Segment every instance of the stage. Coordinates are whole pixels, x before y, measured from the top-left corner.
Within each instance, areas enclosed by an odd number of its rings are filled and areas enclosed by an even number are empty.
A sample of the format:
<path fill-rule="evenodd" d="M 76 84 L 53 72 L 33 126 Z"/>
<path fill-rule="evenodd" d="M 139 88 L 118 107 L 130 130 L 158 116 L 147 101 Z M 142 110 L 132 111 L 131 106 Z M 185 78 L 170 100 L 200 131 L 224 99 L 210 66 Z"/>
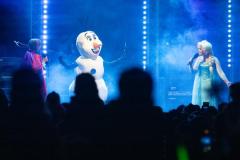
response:
<path fill-rule="evenodd" d="M 165 112 L 177 107 L 182 104 L 187 104 L 191 103 L 194 75 L 189 69 L 188 61 L 197 51 L 196 43 L 203 40 L 207 40 L 212 43 L 214 56 L 218 57 L 222 68 L 228 78 L 232 82 L 240 81 L 239 58 L 240 45 L 238 45 L 240 37 L 240 31 L 238 28 L 240 21 L 238 17 L 240 10 L 240 2 L 235 0 L 172 0 L 168 1 L 154 0 L 116 0 L 112 1 L 106 0 L 99 1 L 95 0 L 64 0 L 60 1 L 54 0 L 43 0 L 39 1 L 29 0 L 23 0 L 13 1 L 1 0 L 0 5 L 1 32 L 0 41 L 0 86 L 8 95 L 10 90 L 11 73 L 19 66 L 27 48 L 24 44 L 27 44 L 30 38 L 40 38 L 43 43 L 41 52 L 48 57 L 48 61 L 46 65 L 46 79 L 48 92 L 54 91 L 60 94 L 62 102 L 68 102 L 72 95 L 69 91 L 69 85 L 76 76 L 73 67 L 67 67 L 60 62 L 62 58 L 67 65 L 74 64 L 76 60 L 80 55 L 76 46 L 76 39 L 79 33 L 86 31 L 94 31 L 102 42 L 102 49 L 100 55 L 104 60 L 104 78 L 109 93 L 107 102 L 118 97 L 118 82 L 120 74 L 126 69 L 137 66 L 149 72 L 154 80 L 154 101 L 157 106 L 161 106 Z M 222 90 L 221 101 L 228 101 L 228 89 L 225 85 Z"/>

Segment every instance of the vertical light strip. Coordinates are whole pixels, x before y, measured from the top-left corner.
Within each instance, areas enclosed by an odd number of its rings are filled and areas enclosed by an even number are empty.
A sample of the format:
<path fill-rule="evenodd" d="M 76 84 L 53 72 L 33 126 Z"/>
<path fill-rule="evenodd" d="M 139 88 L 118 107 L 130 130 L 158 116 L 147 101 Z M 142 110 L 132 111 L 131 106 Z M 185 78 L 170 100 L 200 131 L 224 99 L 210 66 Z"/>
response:
<path fill-rule="evenodd" d="M 147 55 L 148 43 L 147 38 L 148 40 L 148 31 L 147 33 L 148 29 L 147 25 L 148 23 L 148 4 L 147 0 L 143 0 L 143 4 L 142 6 L 143 10 L 142 21 L 142 64 L 144 71 L 147 67 Z"/>
<path fill-rule="evenodd" d="M 47 45 L 48 33 L 48 29 L 47 31 L 48 27 L 48 0 L 42 0 L 42 38 L 43 42 L 41 43 L 43 43 L 42 48 L 42 53 L 45 55 L 47 55 Z"/>
<path fill-rule="evenodd" d="M 228 41 L 227 45 L 228 49 L 228 66 L 229 68 L 232 67 L 232 0 L 228 0 L 228 15 L 227 13 L 228 17 L 227 19 L 228 23 L 228 27 L 227 29 L 228 35 Z"/>
<path fill-rule="evenodd" d="M 42 0 L 42 49 L 43 57 L 47 57 L 47 51 L 48 45 L 47 47 L 48 33 L 48 0 Z M 43 63 L 44 71 L 43 69 L 44 74 L 43 72 L 45 78 L 46 78 L 47 72 L 46 67 L 46 63 Z"/>

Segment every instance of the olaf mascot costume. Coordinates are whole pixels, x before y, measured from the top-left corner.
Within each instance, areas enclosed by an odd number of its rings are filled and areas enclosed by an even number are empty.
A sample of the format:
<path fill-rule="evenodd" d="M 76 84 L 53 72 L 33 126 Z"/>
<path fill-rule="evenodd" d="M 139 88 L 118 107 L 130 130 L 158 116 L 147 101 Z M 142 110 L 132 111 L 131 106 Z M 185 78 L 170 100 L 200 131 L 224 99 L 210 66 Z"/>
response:
<path fill-rule="evenodd" d="M 77 75 L 83 73 L 89 73 L 93 75 L 95 79 L 95 81 L 97 85 L 99 97 L 104 101 L 106 101 L 108 94 L 108 90 L 106 86 L 105 82 L 103 78 L 104 72 L 103 60 L 101 56 L 99 56 L 102 47 L 102 43 L 101 41 L 96 34 L 92 31 L 87 31 L 79 34 L 76 40 L 76 45 L 78 50 L 80 54 L 80 56 L 76 59 L 77 67 L 75 67 L 75 72 Z M 74 81 L 70 84 L 69 88 L 70 92 L 73 92 L 74 90 L 75 85 L 75 81 Z"/>

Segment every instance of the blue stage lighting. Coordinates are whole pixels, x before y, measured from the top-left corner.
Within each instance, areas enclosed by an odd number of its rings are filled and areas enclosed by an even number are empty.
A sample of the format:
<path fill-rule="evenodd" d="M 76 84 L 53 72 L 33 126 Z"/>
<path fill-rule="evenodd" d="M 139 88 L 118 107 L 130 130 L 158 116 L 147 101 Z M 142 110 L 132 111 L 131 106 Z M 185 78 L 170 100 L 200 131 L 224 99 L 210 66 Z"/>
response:
<path fill-rule="evenodd" d="M 147 50 L 148 46 L 147 48 L 148 44 L 147 35 L 148 34 L 147 29 L 148 31 L 147 24 L 148 19 L 147 10 L 148 6 L 147 5 L 147 0 L 143 0 L 143 7 L 142 5 L 143 10 L 142 23 L 143 23 L 142 28 L 142 34 L 143 32 L 142 39 L 143 39 L 142 44 L 142 57 L 143 61 L 142 65 L 144 66 L 142 66 L 144 70 L 147 68 Z"/>
<path fill-rule="evenodd" d="M 48 14 L 47 8 L 48 10 L 48 0 L 42 0 L 42 36 L 43 42 L 42 53 L 45 55 L 47 55 L 47 48 L 48 30 L 47 32 L 48 24 L 47 26 L 48 20 L 47 22 L 48 17 L 47 12 Z M 43 71 L 46 73 L 46 70 Z"/>
<path fill-rule="evenodd" d="M 232 28 L 231 30 L 232 24 L 231 26 L 232 20 L 231 21 L 232 15 L 231 16 L 232 11 L 232 7 L 231 0 L 228 0 L 228 13 L 227 17 L 228 21 L 228 30 L 227 28 L 228 36 L 228 44 L 227 42 L 228 51 L 229 55 L 228 53 L 228 67 L 230 68 L 232 66 L 231 63 L 232 62 L 231 55 L 230 53 L 232 52 L 231 47 L 232 49 L 232 43 L 230 42 L 232 42 L 231 38 L 232 40 L 232 36 L 231 32 L 232 34 Z"/>

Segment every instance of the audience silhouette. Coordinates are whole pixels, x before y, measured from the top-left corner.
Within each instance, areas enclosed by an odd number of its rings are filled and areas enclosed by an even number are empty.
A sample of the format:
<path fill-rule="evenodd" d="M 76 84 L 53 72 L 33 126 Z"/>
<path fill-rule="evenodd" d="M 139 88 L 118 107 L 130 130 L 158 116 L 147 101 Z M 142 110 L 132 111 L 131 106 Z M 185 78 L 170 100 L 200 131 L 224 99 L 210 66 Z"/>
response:
<path fill-rule="evenodd" d="M 183 155 L 186 159 L 205 160 L 236 160 L 238 156 L 238 152 L 240 144 L 240 82 L 234 83 L 230 86 L 230 102 L 223 103 L 218 106 L 210 106 L 206 107 L 189 104 L 188 106 L 182 105 L 168 112 L 163 112 L 160 106 L 155 106 L 153 99 L 153 80 L 150 74 L 140 68 L 131 68 L 123 72 L 120 76 L 119 83 L 119 97 L 105 104 L 98 96 L 98 91 L 93 75 L 86 73 L 82 73 L 76 77 L 75 95 L 71 97 L 70 102 L 63 105 L 58 93 L 54 92 L 49 93 L 45 101 L 41 90 L 43 85 L 37 73 L 30 69 L 22 68 L 13 73 L 9 101 L 2 88 L 0 91 L 0 126 L 1 130 L 0 135 L 1 156 L 6 156 L 10 159 L 22 158 L 27 159 L 77 159 L 94 158 L 97 154 L 99 158 L 141 158 L 174 160 L 181 159 Z"/>

